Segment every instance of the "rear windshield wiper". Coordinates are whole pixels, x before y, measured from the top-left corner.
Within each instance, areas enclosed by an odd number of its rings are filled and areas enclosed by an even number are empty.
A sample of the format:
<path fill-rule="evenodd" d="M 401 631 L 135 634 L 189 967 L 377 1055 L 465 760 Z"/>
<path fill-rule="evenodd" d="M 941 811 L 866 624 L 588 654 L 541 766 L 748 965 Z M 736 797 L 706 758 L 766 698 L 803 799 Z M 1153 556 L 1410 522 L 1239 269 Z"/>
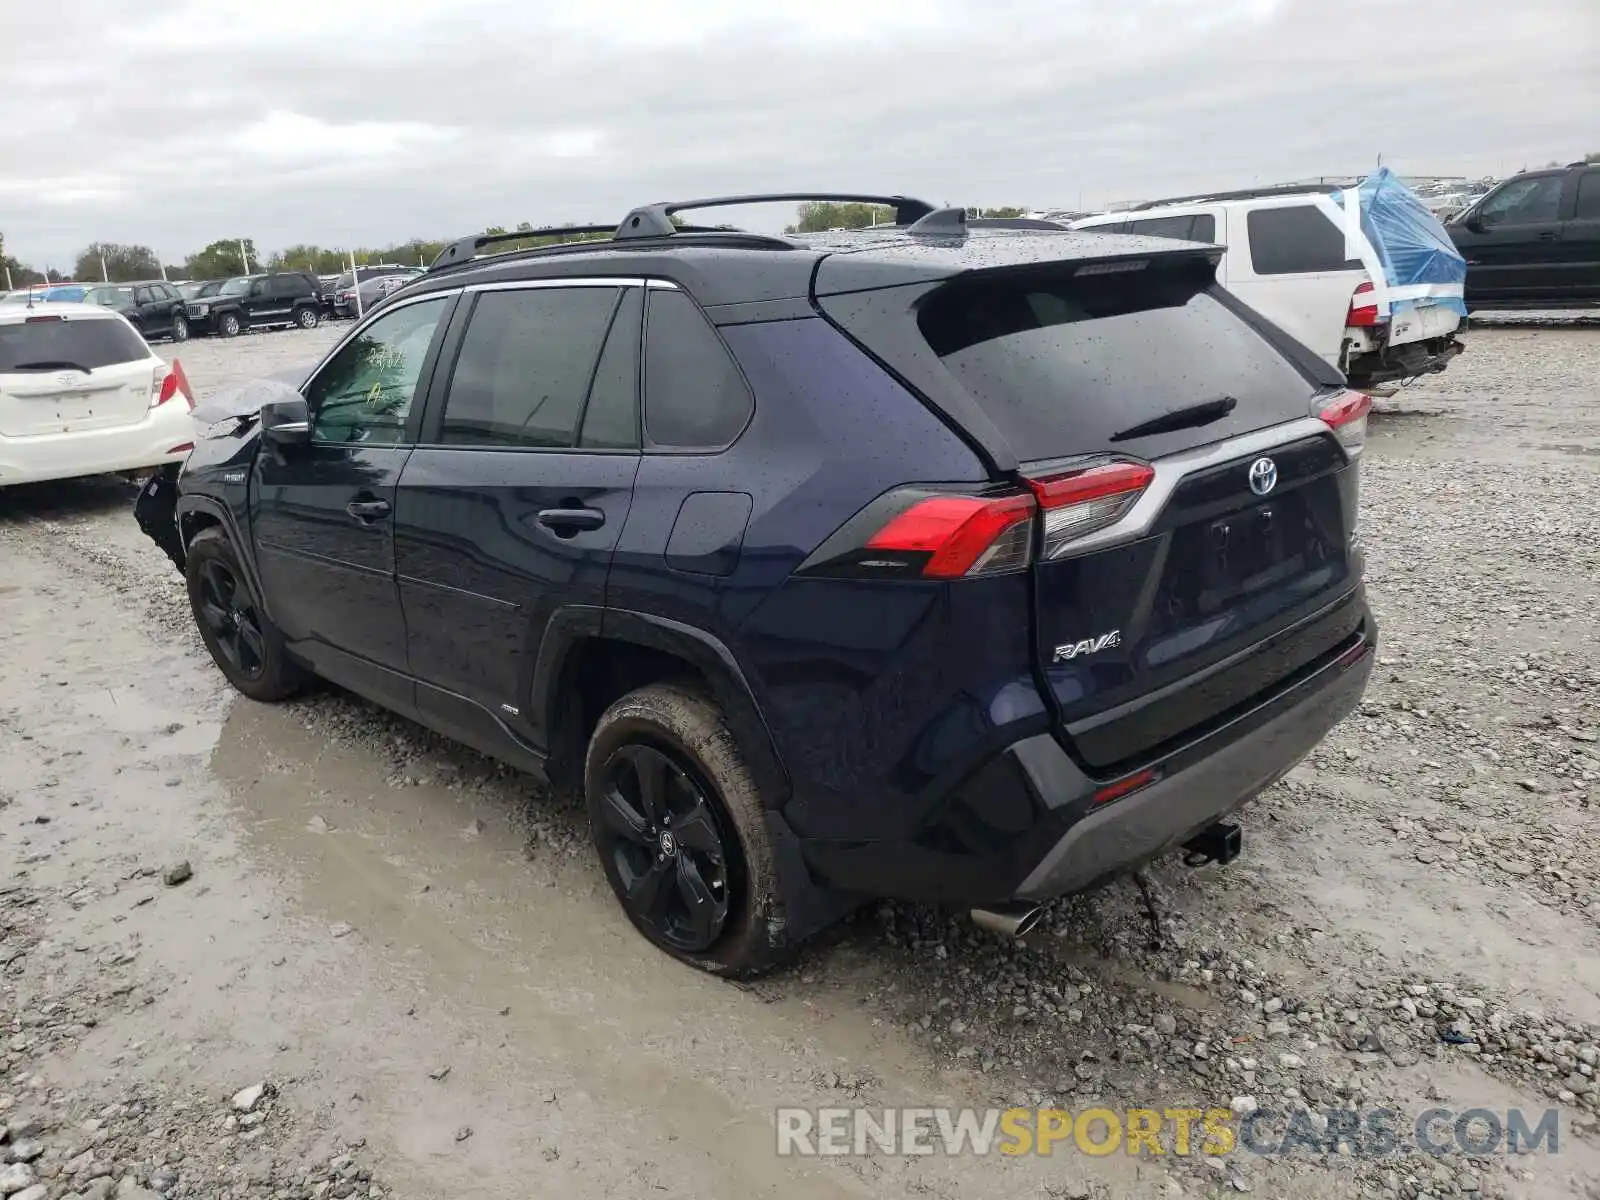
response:
<path fill-rule="evenodd" d="M 1226 417 L 1238 404 L 1236 397 L 1222 396 L 1169 412 L 1112 435 L 1108 441 L 1115 442 L 1166 433 L 1206 425 Z"/>
<path fill-rule="evenodd" d="M 16 372 L 39 370 L 75 370 L 87 374 L 92 374 L 91 369 L 75 362 L 64 360 L 38 360 L 14 364 L 9 370 Z"/>

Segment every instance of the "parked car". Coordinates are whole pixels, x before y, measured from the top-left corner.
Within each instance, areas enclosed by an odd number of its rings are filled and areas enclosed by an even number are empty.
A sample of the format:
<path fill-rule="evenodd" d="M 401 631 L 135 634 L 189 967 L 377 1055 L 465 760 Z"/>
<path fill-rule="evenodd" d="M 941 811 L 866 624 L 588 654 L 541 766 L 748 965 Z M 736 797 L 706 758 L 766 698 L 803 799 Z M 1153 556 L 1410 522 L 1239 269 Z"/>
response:
<path fill-rule="evenodd" d="M 324 317 L 330 317 L 334 315 L 334 301 L 340 279 L 338 274 L 318 275 L 319 293 L 321 300 L 321 307 Z"/>
<path fill-rule="evenodd" d="M 184 299 L 177 288 L 160 279 L 122 284 L 108 284 L 90 288 L 84 298 L 85 302 L 113 309 L 125 317 L 146 339 L 166 337 L 177 343 L 186 340 L 190 334 Z"/>
<path fill-rule="evenodd" d="M 1095 216 L 1073 223 L 1072 229 L 1152 235 L 1225 245 L 1217 276 L 1227 289 L 1316 352 L 1323 360 L 1344 372 L 1354 386 L 1366 387 L 1443 370 L 1462 347 L 1456 337 L 1463 315 L 1444 303 L 1421 304 L 1392 320 L 1373 305 L 1374 278 L 1359 259 L 1347 257 L 1340 210 L 1330 198 L 1331 187 L 1314 192 L 1299 188 L 1272 188 L 1153 203 L 1129 211 Z"/>
<path fill-rule="evenodd" d="M 360 310 L 363 314 L 387 293 L 379 287 L 381 281 L 396 278 L 409 279 L 423 274 L 422 268 L 389 265 L 360 267 L 354 277 L 347 271 L 340 278 L 334 292 L 334 313 L 341 318 L 354 317 L 357 313 L 357 298 L 354 291 L 353 279 L 360 279 Z"/>
<path fill-rule="evenodd" d="M 185 464 L 172 514 L 196 622 L 217 666 L 241 693 L 264 702 L 292 696 L 314 672 L 585 797 L 603 871 L 631 922 L 661 949 L 715 973 L 749 974 L 870 896 L 958 903 L 1000 929 L 1025 930 L 1046 898 L 1088 887 L 1181 844 L 1193 858 L 1228 860 L 1240 847 L 1229 813 L 1292 768 L 1360 699 L 1377 644 L 1353 533 L 1369 397 L 1348 391 L 1330 366 L 1215 284 L 1215 248 L 1166 239 L 966 227 L 961 210 L 859 197 L 897 205 L 897 227 L 790 237 L 674 228 L 674 213 L 750 199 L 639 208 L 607 240 L 476 257 L 495 237 L 467 238 L 353 329 L 301 384 L 230 409 Z"/>
<path fill-rule="evenodd" d="M 133 472 L 182 461 L 194 437 L 194 426 L 176 374 L 152 350 L 128 320 L 114 310 L 93 304 L 37 302 L 32 308 L 7 306 L 0 310 L 0 487 L 113 472 Z"/>
<path fill-rule="evenodd" d="M 225 278 L 205 281 L 192 281 L 179 286 L 180 293 L 187 302 L 205 298 L 214 295 L 227 282 Z"/>
<path fill-rule="evenodd" d="M 226 281 L 211 296 L 189 302 L 186 308 L 192 331 L 232 337 L 248 329 L 275 326 L 297 326 L 308 329 L 316 327 L 320 320 L 320 300 L 305 275 L 297 271 L 237 277 Z"/>
<path fill-rule="evenodd" d="M 1467 296 L 1469 304 L 1503 307 L 1556 307 L 1600 304 L 1600 163 L 1575 163 L 1565 168 L 1525 172 L 1502 182 L 1447 225 L 1448 233 L 1468 263 Z"/>
<path fill-rule="evenodd" d="M 37 298 L 47 302 L 56 303 L 72 303 L 81 302 L 92 285 L 86 284 L 56 284 L 43 289 Z"/>

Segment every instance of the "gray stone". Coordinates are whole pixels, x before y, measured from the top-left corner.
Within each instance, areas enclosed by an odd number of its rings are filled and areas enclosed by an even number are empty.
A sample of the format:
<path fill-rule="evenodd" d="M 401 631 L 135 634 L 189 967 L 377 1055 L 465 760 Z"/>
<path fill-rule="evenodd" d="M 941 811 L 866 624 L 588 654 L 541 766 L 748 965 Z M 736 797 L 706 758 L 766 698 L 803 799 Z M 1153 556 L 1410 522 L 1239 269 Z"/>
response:
<path fill-rule="evenodd" d="M 165 884 L 171 888 L 183 884 L 193 877 L 193 870 L 191 864 L 186 860 L 181 860 L 164 869 L 162 877 Z"/>
<path fill-rule="evenodd" d="M 34 1169 L 26 1163 L 15 1163 L 0 1171 L 0 1196 L 10 1196 L 33 1186 L 36 1179 Z"/>
<path fill-rule="evenodd" d="M 239 1113 L 252 1113 L 265 1095 L 266 1087 L 265 1083 L 258 1083 L 245 1088 L 234 1094 L 230 1102 L 233 1109 Z"/>

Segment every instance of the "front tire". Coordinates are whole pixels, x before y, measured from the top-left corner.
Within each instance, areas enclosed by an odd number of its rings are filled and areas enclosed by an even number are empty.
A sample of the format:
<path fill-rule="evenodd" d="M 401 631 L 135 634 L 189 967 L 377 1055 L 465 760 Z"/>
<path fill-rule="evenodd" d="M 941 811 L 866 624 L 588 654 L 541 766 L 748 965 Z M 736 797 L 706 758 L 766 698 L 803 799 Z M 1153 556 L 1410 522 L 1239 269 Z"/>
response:
<path fill-rule="evenodd" d="M 706 695 L 680 684 L 654 684 L 624 696 L 604 712 L 591 738 L 585 762 L 585 792 L 594 840 L 606 877 L 630 921 L 647 939 L 672 956 L 710 973 L 732 977 L 752 976 L 774 967 L 791 953 L 763 801 L 720 709 Z"/>
<path fill-rule="evenodd" d="M 305 672 L 289 658 L 281 635 L 268 619 L 250 589 L 236 551 L 219 527 L 202 530 L 188 546 L 184 568 L 191 607 L 202 638 L 218 667 L 237 690 L 252 699 L 268 703 L 294 696 L 305 684 Z"/>
<path fill-rule="evenodd" d="M 314 329 L 318 326 L 320 318 L 318 311 L 312 308 L 307 307 L 299 310 L 296 320 L 299 327 L 306 330 Z"/>
<path fill-rule="evenodd" d="M 223 337 L 230 338 L 238 336 L 241 331 L 242 326 L 238 315 L 230 312 L 222 315 L 218 320 L 217 324 L 218 330 Z"/>
<path fill-rule="evenodd" d="M 173 322 L 171 338 L 174 343 L 184 342 L 189 339 L 190 331 L 186 316 L 176 316 Z"/>

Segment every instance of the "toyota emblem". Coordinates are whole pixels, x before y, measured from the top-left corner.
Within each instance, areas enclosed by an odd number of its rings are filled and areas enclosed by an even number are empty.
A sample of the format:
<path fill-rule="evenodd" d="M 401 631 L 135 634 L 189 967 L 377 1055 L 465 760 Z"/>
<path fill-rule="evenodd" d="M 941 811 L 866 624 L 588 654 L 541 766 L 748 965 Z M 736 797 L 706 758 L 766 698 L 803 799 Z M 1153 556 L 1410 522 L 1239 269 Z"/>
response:
<path fill-rule="evenodd" d="M 1256 460 L 1249 468 L 1248 478 L 1251 489 L 1257 496 L 1266 496 L 1274 489 L 1278 480 L 1278 468 L 1271 458 L 1263 457 Z"/>

